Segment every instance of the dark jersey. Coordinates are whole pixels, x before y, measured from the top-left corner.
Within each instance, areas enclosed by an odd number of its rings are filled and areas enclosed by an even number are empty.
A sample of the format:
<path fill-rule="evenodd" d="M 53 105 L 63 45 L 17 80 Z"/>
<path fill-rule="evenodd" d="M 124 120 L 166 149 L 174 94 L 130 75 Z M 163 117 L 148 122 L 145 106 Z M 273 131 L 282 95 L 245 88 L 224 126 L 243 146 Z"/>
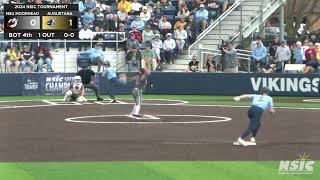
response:
<path fill-rule="evenodd" d="M 92 76 L 95 76 L 94 70 L 93 72 L 91 69 L 83 69 L 81 70 L 76 74 L 80 76 L 83 84 L 90 84 L 91 82 L 91 81 Z"/>
<path fill-rule="evenodd" d="M 144 76 L 137 75 L 136 78 L 135 87 L 139 89 L 140 90 L 144 90 L 147 84 L 147 78 L 148 77 Z"/>

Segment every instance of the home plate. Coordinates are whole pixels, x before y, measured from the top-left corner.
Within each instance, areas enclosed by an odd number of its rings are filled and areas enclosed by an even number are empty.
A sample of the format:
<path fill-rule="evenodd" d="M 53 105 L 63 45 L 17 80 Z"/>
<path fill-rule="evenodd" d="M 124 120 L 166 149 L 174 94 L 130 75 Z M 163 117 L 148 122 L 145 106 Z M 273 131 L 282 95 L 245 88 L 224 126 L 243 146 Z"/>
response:
<path fill-rule="evenodd" d="M 257 143 L 247 142 L 246 142 L 248 146 L 255 146 L 256 144 Z M 232 145 L 239 146 L 243 146 L 237 141 L 232 143 L 234 144 Z"/>

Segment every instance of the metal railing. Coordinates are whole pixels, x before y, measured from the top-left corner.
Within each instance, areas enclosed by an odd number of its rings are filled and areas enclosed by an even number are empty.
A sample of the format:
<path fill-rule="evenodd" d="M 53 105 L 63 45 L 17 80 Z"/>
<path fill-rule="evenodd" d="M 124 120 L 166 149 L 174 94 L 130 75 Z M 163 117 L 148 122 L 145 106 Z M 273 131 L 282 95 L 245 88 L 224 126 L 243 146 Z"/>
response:
<path fill-rule="evenodd" d="M 273 3 L 274 3 L 279 0 L 273 0 L 267 4 L 265 8 L 264 5 L 264 1 L 261 1 L 261 5 L 259 14 L 254 18 L 245 26 L 239 30 L 239 31 L 235 36 L 230 39 L 230 41 L 235 41 L 235 39 L 236 39 L 240 36 L 241 39 L 242 37 L 244 32 L 256 21 L 258 21 L 258 19 L 260 19 L 259 24 L 260 26 L 263 22 L 263 16 L 264 12 L 265 12 L 271 8 Z"/>
<path fill-rule="evenodd" d="M 80 53 L 80 51 L 74 52 L 69 51 L 66 49 L 69 49 L 68 43 L 80 43 L 80 47 L 81 47 L 81 43 L 90 43 L 90 48 L 93 48 L 94 43 L 115 43 L 116 57 L 116 63 L 117 65 L 122 64 L 118 62 L 119 58 L 119 43 L 123 43 L 127 39 L 122 39 L 118 36 L 123 34 L 125 38 L 125 33 L 123 32 L 91 32 L 94 34 L 112 34 L 116 35 L 114 40 L 92 40 L 94 39 L 86 40 L 58 40 L 54 39 L 50 40 L 41 40 L 43 39 L 32 40 L 26 39 L 22 40 L 0 40 L 0 44 L 2 43 L 6 43 L 11 45 L 11 46 L 16 43 L 36 43 L 38 47 L 39 46 L 43 43 L 63 43 L 63 51 L 61 52 L 56 52 L 53 54 L 58 55 L 63 55 L 63 60 L 64 72 L 66 72 L 67 71 L 66 60 L 68 56 L 72 55 L 76 55 Z M 0 63 L 1 73 L 5 72 L 2 69 L 2 64 L 6 65 L 5 64 L 3 55 L 0 55 Z"/>
<path fill-rule="evenodd" d="M 219 25 L 220 25 L 219 32 L 219 38 L 221 41 L 221 21 L 225 19 L 228 15 L 236 9 L 244 0 L 238 0 L 229 8 L 213 22 L 210 26 L 206 28 L 206 30 L 201 33 L 197 38 L 197 39 L 193 44 L 189 46 L 188 50 L 188 54 L 190 58 L 194 53 L 191 56 L 191 49 L 197 44 L 211 31 Z M 242 22 L 242 18 L 241 16 L 241 20 Z"/>
<path fill-rule="evenodd" d="M 223 58 L 222 55 L 223 55 L 220 50 L 204 48 L 201 48 L 200 51 L 201 56 L 200 57 L 200 66 L 203 67 L 204 67 L 204 63 L 206 60 L 207 55 L 210 54 L 215 56 L 218 57 L 218 60 L 214 62 L 216 62 L 216 67 L 220 67 L 220 69 L 218 70 L 222 71 L 223 70 L 222 59 Z M 251 57 L 252 51 L 239 49 L 235 49 L 237 50 L 237 57 L 240 63 L 240 68 L 245 70 L 245 72 L 251 73 Z"/>

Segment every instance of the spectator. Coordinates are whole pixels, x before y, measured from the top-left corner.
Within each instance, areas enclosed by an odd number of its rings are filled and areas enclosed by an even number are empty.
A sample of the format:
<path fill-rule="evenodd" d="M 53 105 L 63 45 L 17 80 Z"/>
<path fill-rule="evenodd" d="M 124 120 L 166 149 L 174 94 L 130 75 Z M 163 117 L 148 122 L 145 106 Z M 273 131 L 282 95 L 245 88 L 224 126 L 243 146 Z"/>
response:
<path fill-rule="evenodd" d="M 131 10 L 130 14 L 133 15 L 139 15 L 141 11 L 141 8 L 144 6 L 137 1 L 139 0 L 132 0 L 131 5 Z"/>
<path fill-rule="evenodd" d="M 84 86 L 84 88 L 86 88 L 90 89 L 94 91 L 97 99 L 97 101 L 101 101 L 104 99 L 100 97 L 100 93 L 99 88 L 95 83 L 95 75 L 94 71 L 93 71 L 87 67 L 86 67 L 78 71 L 76 75 L 80 76 L 83 84 Z"/>
<path fill-rule="evenodd" d="M 170 1 L 166 0 L 159 0 L 157 3 L 156 8 L 159 9 L 164 8 L 170 6 L 172 6 L 172 3 Z"/>
<path fill-rule="evenodd" d="M 164 53 L 163 56 L 164 56 L 163 59 L 164 60 L 163 62 L 165 65 L 165 62 L 172 64 L 173 64 L 173 59 L 174 49 L 176 48 L 176 44 L 174 40 L 172 39 L 172 35 L 173 34 L 169 33 L 165 36 L 168 38 L 164 41 L 163 46 Z"/>
<path fill-rule="evenodd" d="M 20 55 L 21 67 L 21 71 L 25 73 L 26 67 L 29 67 L 29 71 L 27 72 L 29 72 L 33 71 L 34 67 L 34 64 L 33 59 L 34 59 L 32 51 L 31 52 L 30 47 L 25 45 L 23 48 L 23 50 Z"/>
<path fill-rule="evenodd" d="M 102 0 L 96 0 L 96 8 L 97 10 L 100 9 L 98 10 L 104 14 L 106 14 L 107 11 L 110 11 L 110 6 L 106 5 L 103 1 L 102 3 Z"/>
<path fill-rule="evenodd" d="M 286 65 L 290 59 L 291 55 L 291 52 L 289 48 L 284 41 L 281 41 L 281 46 L 277 48 L 277 50 L 275 55 L 276 61 L 274 61 L 281 65 L 278 66 L 282 68 L 281 69 L 282 71 L 285 67 L 285 63 Z"/>
<path fill-rule="evenodd" d="M 198 60 L 197 62 L 197 56 L 195 55 L 193 55 L 192 60 L 189 62 L 188 67 L 186 70 L 188 72 L 199 72 L 199 64 L 200 64 Z"/>
<path fill-rule="evenodd" d="M 262 38 L 259 36 L 258 35 L 254 41 L 252 41 L 251 46 L 251 50 L 252 52 L 254 48 L 257 47 L 258 43 L 262 46 L 264 47 L 264 46 L 262 42 Z"/>
<path fill-rule="evenodd" d="M 98 71 L 99 73 L 102 65 L 103 65 L 104 61 L 104 54 L 102 50 L 103 44 L 99 43 L 95 44 L 94 48 L 91 49 L 86 52 L 87 53 L 88 53 L 91 60 L 91 64 L 99 66 L 98 67 Z"/>
<path fill-rule="evenodd" d="M 217 1 L 219 0 L 209 0 L 208 3 L 209 20 L 209 22 L 214 23 L 212 22 L 220 16 L 220 8 L 218 3 Z"/>
<path fill-rule="evenodd" d="M 104 14 L 100 13 L 101 14 L 97 15 L 96 21 L 94 23 L 94 27 L 99 26 L 101 28 L 105 28 L 106 27 L 106 23 L 105 19 Z M 96 10 L 99 11 L 101 10 Z"/>
<path fill-rule="evenodd" d="M 305 54 L 307 49 L 309 49 L 309 39 L 305 39 L 304 44 L 302 47 L 303 53 L 303 59 L 304 63 L 306 63 L 306 59 L 307 61 Z"/>
<path fill-rule="evenodd" d="M 134 34 L 129 34 L 129 38 L 126 43 L 126 50 L 128 50 L 132 49 L 133 46 L 139 47 L 140 45 L 138 40 L 136 39 Z"/>
<path fill-rule="evenodd" d="M 296 46 L 297 46 L 294 50 L 294 58 L 293 56 L 295 64 L 303 64 L 303 55 L 304 57 L 303 53 L 302 44 L 299 40 L 297 43 L 296 41 Z"/>
<path fill-rule="evenodd" d="M 202 5 L 201 4 L 205 5 L 206 4 L 206 0 L 197 0 L 198 5 Z"/>
<path fill-rule="evenodd" d="M 91 31 L 88 27 L 89 26 L 85 24 L 83 27 L 84 28 L 80 30 L 79 33 L 79 39 L 82 40 L 91 40 L 93 37 L 92 29 Z M 86 43 L 81 43 L 79 49 L 80 52 L 82 47 L 81 46 L 81 45 L 85 45 L 84 46 L 86 52 L 87 48 L 90 44 L 89 42 L 84 42 Z"/>
<path fill-rule="evenodd" d="M 237 51 L 236 50 L 231 42 L 230 42 L 228 43 L 227 44 L 227 48 L 222 48 L 223 52 L 225 53 L 224 60 L 224 64 L 225 72 L 232 73 L 237 73 L 238 71 L 239 63 L 237 55 Z"/>
<path fill-rule="evenodd" d="M 266 65 L 266 60 L 267 55 L 266 48 L 262 45 L 261 41 L 256 41 L 256 47 L 253 48 L 252 53 L 252 61 L 251 61 L 254 71 L 260 71 L 262 67 Z"/>
<path fill-rule="evenodd" d="M 137 28 L 135 25 L 131 28 L 133 29 L 129 32 L 130 36 L 132 34 L 134 34 L 136 40 L 137 39 L 139 42 L 140 44 L 143 40 L 143 38 L 141 33 Z"/>
<path fill-rule="evenodd" d="M 146 6 L 145 5 L 142 9 L 142 12 L 140 14 L 141 20 L 145 22 L 149 21 L 151 18 L 151 14 L 148 10 Z"/>
<path fill-rule="evenodd" d="M 141 53 L 137 46 L 135 45 L 133 45 L 129 51 L 126 56 L 126 60 L 128 65 L 128 71 L 131 72 L 135 72 L 139 70 L 141 66 Z"/>
<path fill-rule="evenodd" d="M 128 21 L 128 15 L 125 9 L 125 8 L 122 9 L 117 12 L 117 13 L 120 23 L 126 24 Z"/>
<path fill-rule="evenodd" d="M 316 48 L 315 48 L 317 52 L 317 57 L 315 57 L 319 60 L 317 61 L 320 61 L 320 43 L 317 43 L 315 44 Z"/>
<path fill-rule="evenodd" d="M 172 26 L 170 22 L 168 20 L 167 22 L 167 17 L 165 16 L 163 16 L 160 21 L 159 24 L 159 28 L 160 32 L 163 36 L 164 38 L 171 30 Z"/>
<path fill-rule="evenodd" d="M 307 62 L 303 70 L 305 74 L 306 73 L 314 73 L 318 71 L 319 62 L 318 61 L 316 58 L 316 55 L 312 53 L 309 56 L 310 60 L 308 61 Z"/>
<path fill-rule="evenodd" d="M 4 30 L 4 24 L 0 24 L 0 40 L 4 42 L 0 42 L 0 51 L 6 51 L 7 50 L 8 42 L 3 41 L 4 39 L 4 32 L 3 34 Z"/>
<path fill-rule="evenodd" d="M 135 26 L 136 26 L 139 31 L 142 31 L 143 30 L 145 26 L 145 22 L 141 20 L 140 16 L 138 15 L 137 15 L 135 20 L 133 22 L 132 20 L 131 27 L 132 29 L 134 25 Z"/>
<path fill-rule="evenodd" d="M 216 64 L 217 64 L 216 60 L 215 59 L 216 57 L 211 54 L 209 54 L 208 53 L 206 62 L 204 68 L 204 70 L 205 68 L 207 72 L 216 72 L 217 70 Z"/>
<path fill-rule="evenodd" d="M 84 5 L 86 9 L 91 10 L 95 10 L 96 4 L 94 0 L 86 0 L 86 3 Z"/>
<path fill-rule="evenodd" d="M 118 4 L 117 8 L 118 6 L 118 10 L 120 10 L 124 8 L 128 14 L 131 10 L 131 6 L 130 2 L 129 2 L 125 0 L 121 0 Z"/>
<path fill-rule="evenodd" d="M 19 59 L 20 57 L 20 53 L 19 53 L 17 44 L 13 44 L 11 48 L 8 49 L 5 57 L 6 68 L 9 73 L 9 69 L 11 73 L 15 72 L 18 72 L 19 70 L 20 63 Z M 14 67 L 15 67 L 15 69 L 11 68 Z"/>
<path fill-rule="evenodd" d="M 154 35 L 154 34 L 152 30 L 151 31 L 151 26 L 149 25 L 147 25 L 145 29 L 144 31 L 143 29 L 142 36 L 142 42 L 144 43 L 148 41 L 152 42 L 150 41 L 153 39 Z"/>
<path fill-rule="evenodd" d="M 95 17 L 95 13 L 94 15 L 93 10 L 90 10 L 86 9 L 84 14 L 83 17 L 83 22 L 81 23 L 88 25 L 90 27 L 92 27 L 94 25 Z"/>
<path fill-rule="evenodd" d="M 159 33 L 160 32 L 159 29 L 159 23 L 158 19 L 156 19 L 155 15 L 151 15 L 151 19 L 149 21 L 148 20 L 146 24 L 151 26 L 152 31 L 155 33 Z"/>
<path fill-rule="evenodd" d="M 178 49 L 178 53 L 181 54 L 182 54 L 184 46 L 188 36 L 187 37 L 187 32 L 188 31 L 184 30 L 183 25 L 181 25 L 178 27 L 180 28 L 175 31 L 175 36 L 176 42 Z"/>
<path fill-rule="evenodd" d="M 155 34 L 155 37 L 152 41 L 152 47 L 155 51 L 155 53 L 157 57 L 158 62 L 162 61 L 161 60 L 161 54 L 160 54 L 163 47 L 163 43 L 161 39 L 160 38 L 160 34 Z"/>
<path fill-rule="evenodd" d="M 38 46 L 40 47 L 37 47 L 34 54 L 34 58 L 37 65 L 37 71 L 39 72 L 43 72 L 43 68 L 46 63 L 47 66 L 47 72 L 53 72 L 52 67 L 52 59 L 53 59 L 51 54 L 49 50 L 49 48 L 42 47 Z"/>
<path fill-rule="evenodd" d="M 200 8 L 196 13 L 196 25 L 197 23 L 196 30 L 196 34 L 198 35 L 200 31 L 200 27 L 202 31 L 206 28 L 207 24 L 208 16 L 208 11 L 206 10 L 204 5 L 202 4 L 201 3 Z"/>
<path fill-rule="evenodd" d="M 270 59 L 275 59 L 275 55 L 277 48 L 281 45 L 279 41 L 279 39 L 276 35 L 274 38 L 273 36 L 273 39 L 270 45 L 269 46 L 269 55 L 270 53 L 269 59 L 272 60 Z"/>
<path fill-rule="evenodd" d="M 309 47 L 305 52 L 306 61 L 308 62 L 310 59 L 310 54 L 315 54 L 313 55 L 317 56 L 317 52 L 314 46 L 313 42 L 309 42 Z"/>
<path fill-rule="evenodd" d="M 180 18 L 175 24 L 174 26 L 174 30 L 179 29 L 180 25 L 181 27 L 182 25 L 184 30 L 187 24 L 187 21 L 186 23 L 184 18 Z"/>
<path fill-rule="evenodd" d="M 184 18 L 185 19 L 186 17 L 187 19 L 190 14 L 190 12 L 185 4 L 182 4 L 181 7 L 178 12 L 177 15 L 179 18 Z"/>
<path fill-rule="evenodd" d="M 191 43 L 191 44 L 195 42 L 196 38 L 196 21 L 195 23 L 194 19 L 192 15 L 190 16 L 189 17 L 189 22 L 188 22 L 186 30 L 187 30 L 188 35 L 189 39 L 189 43 Z"/>
<path fill-rule="evenodd" d="M 108 30 L 113 32 L 117 32 L 119 28 L 119 26 L 121 22 L 120 22 L 117 14 L 114 14 L 112 20 L 109 20 L 108 23 L 108 28 L 107 28 Z"/>
<path fill-rule="evenodd" d="M 145 49 L 142 51 L 141 56 L 142 56 L 141 63 L 141 67 L 147 69 L 148 71 L 148 72 L 156 70 L 157 64 L 155 51 L 152 49 L 151 48 L 150 40 L 145 43 Z"/>

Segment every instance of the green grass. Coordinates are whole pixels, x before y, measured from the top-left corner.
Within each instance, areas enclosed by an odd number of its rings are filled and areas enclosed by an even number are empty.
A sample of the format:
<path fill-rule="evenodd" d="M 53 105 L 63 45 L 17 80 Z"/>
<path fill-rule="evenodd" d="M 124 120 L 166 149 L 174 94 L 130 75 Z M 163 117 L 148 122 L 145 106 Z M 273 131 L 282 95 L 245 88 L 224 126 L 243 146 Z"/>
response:
<path fill-rule="evenodd" d="M 27 163 L 0 163 L 0 180 L 128 180 L 210 180 L 301 180 L 316 180 L 320 179 L 320 161 L 316 162 L 313 175 L 282 175 L 278 174 L 279 161 L 174 161 L 170 162 L 164 161 L 148 162 L 141 161 L 137 162 L 57 162 L 39 163 L 41 162 Z M 249 105 L 248 102 L 233 102 L 231 96 L 197 96 L 175 95 L 146 95 L 144 99 L 171 99 L 188 101 L 192 104 L 223 105 Z M 300 97 L 275 97 L 275 105 L 283 107 L 311 107 L 320 108 L 320 104 L 297 102 L 290 103 L 280 102 L 286 99 L 296 99 L 300 101 L 303 99 L 311 99 Z M 0 101 L 32 100 L 55 99 L 61 99 L 61 96 L 47 96 L 25 97 L 0 97 Z M 128 95 L 118 96 L 118 98 L 123 100 L 132 98 Z"/>
<path fill-rule="evenodd" d="M 214 161 L 189 161 L 169 162 L 163 161 L 165 162 L 118 162 L 66 163 L 0 163 L 0 178 L 6 180 L 127 180 L 125 179 L 134 180 L 210 180 L 208 179 L 217 180 L 274 180 L 315 180 L 320 178 L 319 167 L 319 162 L 316 164 L 313 175 L 284 175 L 278 174 L 279 161 L 264 161 L 254 162 L 250 161 L 246 162 L 240 161 L 236 162 Z"/>

